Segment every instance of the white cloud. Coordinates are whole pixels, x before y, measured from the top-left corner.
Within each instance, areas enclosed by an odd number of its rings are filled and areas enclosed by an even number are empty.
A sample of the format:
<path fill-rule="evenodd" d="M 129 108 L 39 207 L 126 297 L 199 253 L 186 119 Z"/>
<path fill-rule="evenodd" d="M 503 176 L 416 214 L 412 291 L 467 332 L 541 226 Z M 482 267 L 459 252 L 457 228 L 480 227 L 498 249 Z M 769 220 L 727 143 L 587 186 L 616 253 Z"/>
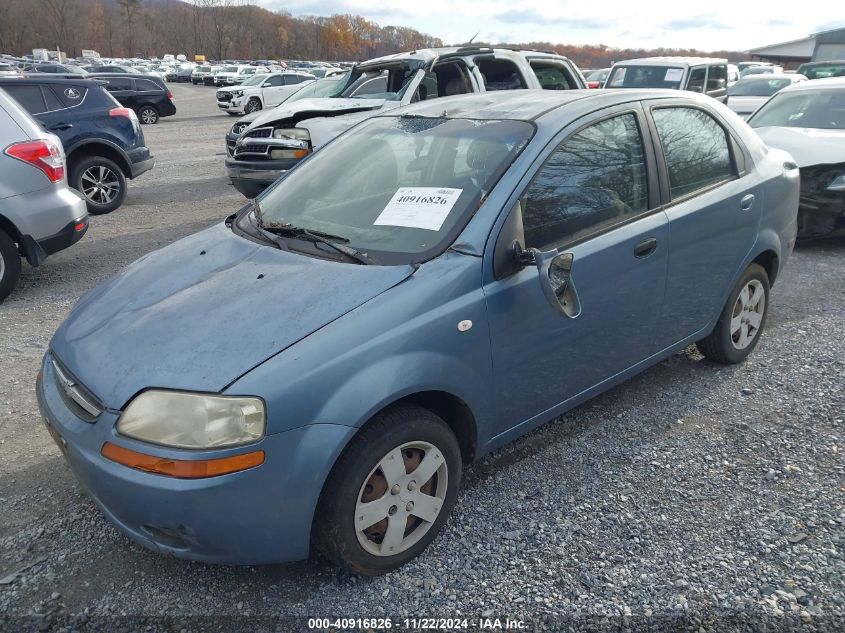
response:
<path fill-rule="evenodd" d="M 440 38 L 449 43 L 460 43 L 479 33 L 478 40 L 541 41 L 577 44 L 604 44 L 616 47 L 692 47 L 704 50 L 742 50 L 803 37 L 816 31 L 837 26 L 809 16 L 823 16 L 829 13 L 829 0 L 804 0 L 799 17 L 795 11 L 786 18 L 773 18 L 772 12 L 762 11 L 753 3 L 738 3 L 733 0 L 711 0 L 704 4 L 680 4 L 675 0 L 648 0 L 637 2 L 626 0 L 610 0 L 599 5 L 565 0 L 555 0 L 528 6 L 520 0 L 428 0 L 421 2 L 401 0 L 256 0 L 270 9 L 282 8 L 294 14 L 310 14 L 357 13 L 381 23 L 411 27 Z"/>

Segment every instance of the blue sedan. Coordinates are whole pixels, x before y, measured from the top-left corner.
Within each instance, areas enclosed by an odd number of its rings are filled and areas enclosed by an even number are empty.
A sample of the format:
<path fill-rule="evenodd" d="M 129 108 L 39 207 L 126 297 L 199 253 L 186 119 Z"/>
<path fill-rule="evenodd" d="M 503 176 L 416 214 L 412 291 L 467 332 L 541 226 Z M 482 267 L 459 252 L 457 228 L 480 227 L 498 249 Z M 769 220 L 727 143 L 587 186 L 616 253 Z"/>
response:
<path fill-rule="evenodd" d="M 692 344 L 714 363 L 741 363 L 761 340 L 773 285 L 795 244 L 799 173 L 787 152 L 767 148 L 745 123 L 711 98 L 672 91 L 586 91 L 513 91 L 439 99 L 368 119 L 311 156 L 226 221 L 147 255 L 82 298 L 54 335 L 38 378 L 37 393 L 44 420 L 82 485 L 107 517 L 131 538 L 154 550 L 208 562 L 254 564 L 302 559 L 314 544 L 331 560 L 356 574 L 384 574 L 420 554 L 442 528 L 454 505 L 463 466 Z M 284 130 L 294 145 L 300 135 Z"/>

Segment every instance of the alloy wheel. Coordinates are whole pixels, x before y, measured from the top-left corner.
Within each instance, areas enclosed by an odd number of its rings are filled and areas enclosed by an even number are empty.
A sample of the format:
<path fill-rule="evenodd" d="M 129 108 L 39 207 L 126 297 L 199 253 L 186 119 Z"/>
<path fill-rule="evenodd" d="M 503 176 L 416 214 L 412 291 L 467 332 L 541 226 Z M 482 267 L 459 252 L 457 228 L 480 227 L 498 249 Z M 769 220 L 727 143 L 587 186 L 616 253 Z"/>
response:
<path fill-rule="evenodd" d="M 140 117 L 143 123 L 148 124 L 155 124 L 158 119 L 158 114 L 151 108 L 145 108 L 141 110 Z"/>
<path fill-rule="evenodd" d="M 368 552 L 376 556 L 392 556 L 408 550 L 426 534 L 439 516 L 446 495 L 448 484 L 448 467 L 443 455 L 435 446 L 427 442 L 418 441 L 403 444 L 395 448 L 382 458 L 369 474 L 360 489 L 356 503 L 354 521 L 355 531 L 359 544 Z"/>
<path fill-rule="evenodd" d="M 730 328 L 731 341 L 734 347 L 739 350 L 747 348 L 758 335 L 765 312 L 766 305 L 765 290 L 762 283 L 756 279 L 751 279 L 740 292 L 735 303 L 731 317 Z"/>
<path fill-rule="evenodd" d="M 248 102 L 246 106 L 246 113 L 253 113 L 262 109 L 261 105 L 258 101 L 253 99 Z"/>
<path fill-rule="evenodd" d="M 110 168 L 102 165 L 93 165 L 84 171 L 81 177 L 81 188 L 84 194 L 88 199 L 97 204 L 103 205 L 111 203 L 117 196 L 119 192 L 120 184 L 118 177 Z"/>

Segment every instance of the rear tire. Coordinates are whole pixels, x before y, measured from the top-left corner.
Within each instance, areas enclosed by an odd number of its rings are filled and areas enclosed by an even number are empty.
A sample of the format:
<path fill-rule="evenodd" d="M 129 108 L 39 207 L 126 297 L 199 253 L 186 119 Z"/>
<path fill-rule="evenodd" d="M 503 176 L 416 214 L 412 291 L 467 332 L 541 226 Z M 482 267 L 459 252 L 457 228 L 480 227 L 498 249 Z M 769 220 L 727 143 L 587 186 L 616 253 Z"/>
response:
<path fill-rule="evenodd" d="M 332 562 L 352 573 L 364 575 L 379 575 L 394 570 L 420 554 L 443 527 L 454 505 L 460 481 L 462 465 L 459 445 L 451 430 L 442 419 L 427 409 L 414 405 L 398 405 L 381 412 L 352 439 L 335 464 L 326 482 L 314 517 L 313 534 L 316 547 Z"/>
<path fill-rule="evenodd" d="M 148 105 L 139 108 L 137 114 L 141 123 L 150 125 L 155 124 L 159 121 L 159 115 L 158 111 L 155 107 Z"/>
<path fill-rule="evenodd" d="M 764 328 L 768 310 L 770 285 L 767 271 L 758 264 L 751 264 L 734 287 L 712 333 L 704 339 L 696 343 L 698 350 L 709 360 L 723 364 L 735 364 L 744 361 L 757 345 Z"/>
<path fill-rule="evenodd" d="M 0 230 L 0 303 L 14 290 L 18 282 L 21 270 L 21 258 L 17 246 L 10 236 L 2 230 Z"/>
<path fill-rule="evenodd" d="M 86 200 L 88 212 L 94 215 L 107 214 L 120 207 L 125 199 L 127 191 L 127 185 L 125 177 L 120 167 L 112 161 L 104 157 L 98 156 L 90 156 L 82 159 L 71 167 L 69 185 L 81 193 Z"/>

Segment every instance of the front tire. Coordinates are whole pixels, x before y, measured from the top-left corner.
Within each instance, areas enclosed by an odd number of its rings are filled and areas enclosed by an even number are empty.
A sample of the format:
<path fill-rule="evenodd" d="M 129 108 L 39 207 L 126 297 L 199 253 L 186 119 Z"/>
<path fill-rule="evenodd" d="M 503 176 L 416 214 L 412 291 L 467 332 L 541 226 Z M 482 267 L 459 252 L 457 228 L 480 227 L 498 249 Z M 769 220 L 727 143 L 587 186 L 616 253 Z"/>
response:
<path fill-rule="evenodd" d="M 313 529 L 315 545 L 332 562 L 352 573 L 364 575 L 379 575 L 394 570 L 420 554 L 442 529 L 455 503 L 461 475 L 462 461 L 457 439 L 443 420 L 429 410 L 413 405 L 398 405 L 381 412 L 354 437 L 336 463 L 325 484 L 315 516 Z"/>
<path fill-rule="evenodd" d="M 769 277 L 765 269 L 757 264 L 751 264 L 734 287 L 712 333 L 704 339 L 696 343 L 697 348 L 709 360 L 723 364 L 735 364 L 744 361 L 757 345 L 764 328 L 768 311 L 770 287 Z"/>
<path fill-rule="evenodd" d="M 142 106 L 138 111 L 138 117 L 141 123 L 150 125 L 155 124 L 159 121 L 159 113 L 155 107 L 147 105 L 148 106 Z"/>
<path fill-rule="evenodd" d="M 125 199 L 127 191 L 127 184 L 124 174 L 118 165 L 105 157 L 97 156 L 85 157 L 71 168 L 69 184 L 82 194 L 86 200 L 88 212 L 94 215 L 107 214 L 118 208 Z"/>
<path fill-rule="evenodd" d="M 9 235 L 0 229 L 0 303 L 14 290 L 18 282 L 21 270 L 21 258 L 15 243 Z"/>
<path fill-rule="evenodd" d="M 259 99 L 254 97 L 250 98 L 245 107 L 245 114 L 250 114 L 262 110 L 262 105 Z"/>

